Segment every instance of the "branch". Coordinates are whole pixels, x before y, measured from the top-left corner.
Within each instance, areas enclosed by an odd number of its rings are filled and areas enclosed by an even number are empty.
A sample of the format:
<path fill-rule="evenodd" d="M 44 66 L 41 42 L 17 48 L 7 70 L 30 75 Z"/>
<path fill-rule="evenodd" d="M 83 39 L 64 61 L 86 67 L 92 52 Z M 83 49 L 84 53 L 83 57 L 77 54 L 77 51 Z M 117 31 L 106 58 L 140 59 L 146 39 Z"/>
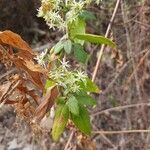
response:
<path fill-rule="evenodd" d="M 91 133 L 96 134 L 120 134 L 127 133 L 125 134 L 134 133 L 150 133 L 150 130 L 125 130 L 121 131 L 94 131 Z"/>
<path fill-rule="evenodd" d="M 150 106 L 150 103 L 141 103 L 137 104 L 133 104 L 122 106 L 115 107 L 104 110 L 97 112 L 91 115 L 94 116 L 92 117 L 99 115 L 113 111 L 118 111 L 130 108 L 142 106 Z"/>
<path fill-rule="evenodd" d="M 112 26 L 112 24 L 116 15 L 119 5 L 121 0 L 117 0 L 114 10 L 113 14 L 110 20 L 110 22 L 107 28 L 105 35 L 106 39 L 108 37 Z M 96 77 L 98 69 L 99 66 L 102 58 L 105 46 L 104 43 L 101 47 L 100 51 L 96 64 L 92 77 L 92 81 L 94 81 Z"/>
<path fill-rule="evenodd" d="M 70 135 L 66 145 L 65 146 L 64 150 L 68 150 L 68 148 L 74 135 L 75 131 L 73 130 Z"/>

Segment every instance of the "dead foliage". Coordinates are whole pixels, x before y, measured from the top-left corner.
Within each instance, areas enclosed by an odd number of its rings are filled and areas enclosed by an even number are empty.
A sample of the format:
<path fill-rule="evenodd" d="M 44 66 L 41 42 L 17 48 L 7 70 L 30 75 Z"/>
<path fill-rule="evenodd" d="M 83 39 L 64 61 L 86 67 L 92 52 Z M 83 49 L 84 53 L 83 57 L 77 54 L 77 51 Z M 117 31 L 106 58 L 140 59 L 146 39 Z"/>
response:
<path fill-rule="evenodd" d="M 50 109 L 53 105 L 55 100 L 58 95 L 58 88 L 55 86 L 48 90 L 47 91 L 45 95 L 42 95 L 44 88 L 44 83 L 47 77 L 47 70 L 42 68 L 41 66 L 35 63 L 34 58 L 36 55 L 34 51 L 31 48 L 19 35 L 7 30 L 3 32 L 0 32 L 0 61 L 4 64 L 7 69 L 14 67 L 17 69 L 17 73 L 2 83 L 1 82 L 0 89 L 0 107 L 5 104 L 9 104 L 14 106 L 18 116 L 19 116 L 23 119 L 24 119 L 34 127 L 35 127 L 36 122 L 41 120 Z"/>

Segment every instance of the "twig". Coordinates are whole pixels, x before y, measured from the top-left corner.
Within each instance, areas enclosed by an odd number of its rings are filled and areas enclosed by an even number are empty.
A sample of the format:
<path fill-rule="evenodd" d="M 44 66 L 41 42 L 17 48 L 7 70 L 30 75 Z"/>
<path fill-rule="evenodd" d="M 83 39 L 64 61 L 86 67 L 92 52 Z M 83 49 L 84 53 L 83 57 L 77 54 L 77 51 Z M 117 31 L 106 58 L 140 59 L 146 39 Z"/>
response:
<path fill-rule="evenodd" d="M 100 51 L 96 64 L 92 77 L 92 81 L 94 81 L 96 77 L 98 69 L 99 66 L 101 61 L 105 46 L 104 43 L 101 47 Z M 107 38 L 110 32 L 110 30 L 112 26 L 112 24 L 116 15 L 119 5 L 121 0 L 117 0 L 114 10 L 113 14 L 110 20 L 110 22 L 108 26 L 106 31 L 105 36 Z"/>
<path fill-rule="evenodd" d="M 125 130 L 121 131 L 94 131 L 91 133 L 96 134 L 123 134 L 136 133 L 150 133 L 150 130 Z"/>
<path fill-rule="evenodd" d="M 15 85 L 12 87 L 12 83 L 9 88 L 8 90 L 9 90 L 8 93 L 4 95 L 3 99 L 4 99 L 2 103 L 0 103 L 0 108 L 2 108 L 6 101 L 7 101 L 6 95 L 7 96 L 10 95 L 14 90 L 20 84 L 20 80 L 19 80 L 15 83 Z M 12 87 L 12 88 L 11 87 Z M 11 88 L 11 89 L 10 89 Z"/>
<path fill-rule="evenodd" d="M 75 132 L 74 130 L 73 130 L 70 135 L 68 140 L 65 146 L 64 150 L 67 150 L 69 146 L 69 144 L 70 144 Z"/>
<path fill-rule="evenodd" d="M 1 103 L 3 99 L 10 89 L 13 83 L 9 82 L 7 82 L 7 83 L 2 85 L 1 88 L 2 92 L 0 96 L 0 103 Z"/>
<path fill-rule="evenodd" d="M 99 137 L 103 139 L 105 142 L 106 143 L 110 145 L 113 149 L 116 149 L 116 146 L 111 142 L 113 141 L 109 141 L 111 140 L 103 134 L 99 134 L 96 138 L 94 137 L 95 140 Z M 98 129 L 93 123 L 94 130 L 98 130 Z"/>
<path fill-rule="evenodd" d="M 17 70 L 18 69 L 14 68 L 10 70 L 0 76 L 0 80 L 6 76 L 10 75 L 11 74 L 16 72 Z"/>
<path fill-rule="evenodd" d="M 139 101 L 142 103 L 142 96 L 139 83 L 139 78 L 137 74 L 136 66 L 136 62 L 134 58 L 132 58 L 132 68 L 134 73 L 133 76 L 134 74 L 135 84 L 136 88 Z M 126 36 L 127 42 L 127 49 L 129 52 L 128 56 L 129 58 L 133 56 L 133 48 L 131 42 L 131 38 L 130 33 L 128 27 L 130 27 L 129 23 L 128 25 L 125 25 Z M 124 3 L 125 5 L 127 4 L 122 2 L 124 1 L 122 0 L 121 3 L 122 16 L 124 24 L 126 21 L 127 23 L 128 18 L 127 14 L 124 10 Z M 143 107 L 141 109 L 142 115 L 146 124 L 146 125 L 148 128 L 147 124 L 148 124 L 145 111 Z"/>
<path fill-rule="evenodd" d="M 150 103 L 140 103 L 138 104 L 133 104 L 122 106 L 115 107 L 104 110 L 101 111 L 96 113 L 92 114 L 93 117 L 99 115 L 110 112 L 110 111 L 114 111 L 123 110 L 129 108 L 137 107 L 142 106 L 150 106 Z"/>
<path fill-rule="evenodd" d="M 128 85 L 131 81 L 135 73 L 136 72 L 137 72 L 139 68 L 142 64 L 145 58 L 149 55 L 150 51 L 147 51 L 145 55 L 140 59 L 140 61 L 136 67 L 133 71 L 129 78 L 128 79 L 127 83 Z"/>
<path fill-rule="evenodd" d="M 146 49 L 140 52 L 136 55 L 132 56 L 133 57 L 129 59 L 119 70 L 112 81 L 110 83 L 104 91 L 102 91 L 102 94 L 104 94 L 108 93 L 109 90 L 113 85 L 121 74 L 132 60 L 134 58 L 138 57 L 144 53 L 146 52 L 147 53 L 150 51 L 150 49 Z M 147 54 L 145 55 L 147 56 Z"/>
<path fill-rule="evenodd" d="M 145 141 L 146 141 L 145 148 L 145 149 L 149 149 L 150 138 L 150 134 L 148 134 Z M 150 127 L 149 128 L 150 130 Z"/>
<path fill-rule="evenodd" d="M 128 65 L 130 63 L 128 62 L 126 63 L 125 63 L 121 69 L 119 71 L 114 78 L 110 83 L 107 88 L 103 91 L 102 90 L 102 94 L 104 94 L 108 93 L 109 89 L 111 88 L 118 78 Z"/>
<path fill-rule="evenodd" d="M 148 28 L 150 28 L 150 25 L 146 24 L 136 20 L 133 20 L 134 22 L 139 24 Z"/>

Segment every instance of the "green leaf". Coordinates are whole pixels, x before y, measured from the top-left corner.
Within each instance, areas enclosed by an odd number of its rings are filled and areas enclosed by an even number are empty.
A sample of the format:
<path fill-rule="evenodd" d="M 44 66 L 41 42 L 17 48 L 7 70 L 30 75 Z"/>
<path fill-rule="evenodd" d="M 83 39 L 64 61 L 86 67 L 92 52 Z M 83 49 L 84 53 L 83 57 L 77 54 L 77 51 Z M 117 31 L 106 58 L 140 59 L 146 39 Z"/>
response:
<path fill-rule="evenodd" d="M 86 80 L 86 82 L 83 82 L 83 81 L 79 83 L 81 88 L 83 88 L 81 89 L 87 92 L 88 92 L 100 93 L 100 90 L 97 85 L 93 82 L 92 83 L 92 79 L 91 81 L 88 77 Z"/>
<path fill-rule="evenodd" d="M 54 54 L 56 54 L 60 53 L 64 46 L 64 42 L 60 41 L 53 47 L 54 51 Z"/>
<path fill-rule="evenodd" d="M 70 54 L 71 53 L 72 45 L 72 44 L 71 40 L 68 40 L 64 42 L 64 49 L 67 54 Z"/>
<path fill-rule="evenodd" d="M 90 34 L 84 34 L 80 33 L 79 35 L 78 33 L 74 36 L 78 39 L 88 41 L 88 42 L 98 44 L 104 44 L 114 47 L 116 47 L 116 44 L 112 41 L 109 39 L 102 36 Z"/>
<path fill-rule="evenodd" d="M 71 114 L 71 118 L 74 123 L 79 130 L 82 130 L 80 131 L 87 135 L 90 135 L 91 133 L 91 129 L 90 118 L 88 113 L 85 107 L 81 106 L 79 108 L 79 116 L 77 116 L 73 114 Z"/>
<path fill-rule="evenodd" d="M 56 83 L 53 81 L 49 79 L 47 80 L 46 81 L 45 88 L 44 89 L 46 90 L 50 87 L 54 86 Z"/>
<path fill-rule="evenodd" d="M 71 96 L 68 100 L 66 104 L 68 105 L 69 111 L 75 115 L 79 115 L 79 108 L 77 99 L 73 96 Z"/>
<path fill-rule="evenodd" d="M 57 105 L 57 107 L 55 115 L 54 122 L 52 130 L 52 136 L 53 140 L 57 141 L 60 137 L 60 136 L 64 130 L 68 121 L 69 115 L 69 110 L 67 105 Z"/>
<path fill-rule="evenodd" d="M 76 43 L 76 45 L 75 43 L 73 48 L 74 52 L 74 55 L 77 60 L 82 63 L 86 64 L 88 60 L 89 56 L 84 50 L 82 45 Z"/>
<path fill-rule="evenodd" d="M 59 104 L 65 104 L 66 102 L 66 98 L 64 97 L 59 97 L 56 99 L 56 103 Z"/>
<path fill-rule="evenodd" d="M 82 45 L 84 44 L 84 41 L 82 40 L 78 40 L 80 39 L 75 38 L 75 35 L 79 33 L 82 34 L 86 33 L 85 32 L 85 30 L 86 24 L 84 19 L 77 18 L 79 19 L 77 19 L 74 21 L 69 25 L 69 30 L 68 28 L 69 32 L 69 35 L 72 40 L 76 43 L 78 43 Z"/>
<path fill-rule="evenodd" d="M 83 10 L 79 15 L 79 17 L 85 20 L 96 20 L 96 19 L 95 15 L 91 12 L 86 10 Z"/>
<path fill-rule="evenodd" d="M 96 102 L 95 99 L 94 99 L 89 95 L 83 92 L 79 92 L 81 93 L 75 95 L 76 99 L 78 100 L 79 104 L 87 106 L 96 106 Z"/>

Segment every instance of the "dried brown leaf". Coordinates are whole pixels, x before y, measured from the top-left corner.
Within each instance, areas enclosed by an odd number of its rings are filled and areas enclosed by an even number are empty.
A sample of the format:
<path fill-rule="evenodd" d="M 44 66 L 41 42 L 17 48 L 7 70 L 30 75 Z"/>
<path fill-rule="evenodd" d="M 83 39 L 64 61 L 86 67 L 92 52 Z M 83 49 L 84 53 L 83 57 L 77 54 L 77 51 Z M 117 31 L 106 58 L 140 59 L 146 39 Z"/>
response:
<path fill-rule="evenodd" d="M 22 94 L 26 94 L 33 98 L 33 100 L 37 103 L 35 104 L 39 104 L 39 97 L 36 95 L 34 90 L 30 90 L 26 87 L 24 83 L 21 83 L 17 88 Z"/>
<path fill-rule="evenodd" d="M 20 50 L 23 50 L 19 53 L 18 54 L 19 56 L 23 58 L 29 59 L 33 58 L 34 54 L 32 50 L 28 44 L 17 34 L 11 31 L 7 30 L 6 31 L 0 32 L 0 44 L 5 45 L 3 44 L 11 46 Z"/>
<path fill-rule="evenodd" d="M 41 67 L 40 65 L 36 64 L 34 64 L 34 62 L 30 60 L 31 61 L 25 60 L 24 59 L 25 62 L 25 66 L 26 64 L 27 68 L 35 72 L 40 72 L 44 74 L 45 72 L 46 74 L 46 70 Z"/>
<path fill-rule="evenodd" d="M 56 99 L 59 94 L 59 92 L 57 86 L 56 86 L 52 88 L 50 88 L 48 89 L 45 95 L 41 100 L 41 103 L 38 107 L 35 112 L 35 120 L 38 121 L 42 119 L 47 112 L 54 104 L 55 99 Z"/>
<path fill-rule="evenodd" d="M 122 66 L 123 64 L 123 56 L 122 56 L 120 51 L 117 49 L 112 49 L 112 51 L 111 58 L 115 60 L 117 67 L 118 68 Z"/>
<path fill-rule="evenodd" d="M 29 69 L 27 65 L 26 67 L 26 61 L 20 58 L 15 58 L 11 57 L 11 59 L 18 69 L 20 69 L 24 71 L 29 75 L 32 82 L 39 88 L 43 90 L 44 86 L 44 85 L 41 78 L 43 74 L 42 75 L 42 71 L 39 72 L 39 71 L 30 70 L 31 66 L 30 67 Z M 34 67 L 33 63 L 32 66 L 33 67 Z M 35 67 L 36 69 L 36 64 Z"/>
<path fill-rule="evenodd" d="M 0 48 L 0 59 L 2 57 L 3 53 L 3 52 Z"/>
<path fill-rule="evenodd" d="M 19 102 L 19 100 L 14 100 L 6 99 L 5 102 L 5 104 L 11 104 L 11 105 L 15 104 Z"/>
<path fill-rule="evenodd" d="M 40 65 L 34 63 L 33 59 L 34 55 L 34 53 L 30 47 L 19 35 L 8 30 L 7 30 L 3 32 L 0 32 L 0 43 L 2 46 L 2 52 L 5 51 L 5 55 L 7 56 L 7 59 L 11 60 L 12 63 L 20 70 L 21 70 L 25 71 L 28 76 L 29 76 L 31 81 L 39 88 L 43 90 L 44 85 L 43 84 L 42 80 L 43 76 L 46 72 Z M 18 52 L 14 53 L 11 49 L 12 48 L 3 48 L 3 45 L 8 45 L 14 47 L 18 49 Z"/>

